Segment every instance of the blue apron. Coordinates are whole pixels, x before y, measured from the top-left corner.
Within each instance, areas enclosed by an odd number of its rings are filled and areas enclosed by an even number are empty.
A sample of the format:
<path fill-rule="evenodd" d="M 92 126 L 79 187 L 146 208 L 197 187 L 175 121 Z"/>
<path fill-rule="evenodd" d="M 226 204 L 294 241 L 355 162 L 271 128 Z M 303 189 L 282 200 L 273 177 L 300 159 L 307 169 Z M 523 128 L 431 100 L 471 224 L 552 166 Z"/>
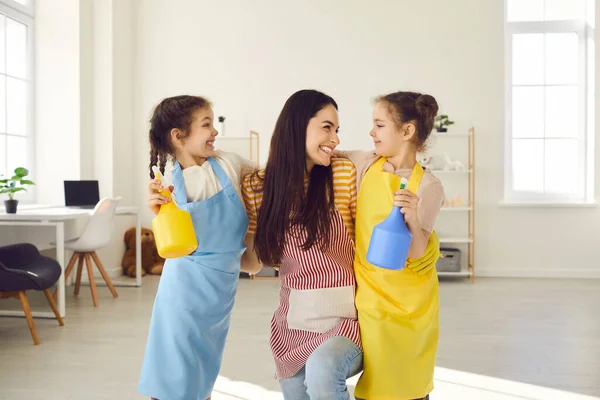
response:
<path fill-rule="evenodd" d="M 138 390 L 143 394 L 162 400 L 205 400 L 211 393 L 219 372 L 232 309 L 239 278 L 241 256 L 245 249 L 243 241 L 248 225 L 248 218 L 240 198 L 227 174 L 214 158 L 208 158 L 209 162 L 223 189 L 212 197 L 204 201 L 188 203 L 180 164 L 176 163 L 173 173 L 174 192 L 180 208 L 191 214 L 199 246 L 190 256 L 166 260 L 155 300 L 142 372 Z"/>

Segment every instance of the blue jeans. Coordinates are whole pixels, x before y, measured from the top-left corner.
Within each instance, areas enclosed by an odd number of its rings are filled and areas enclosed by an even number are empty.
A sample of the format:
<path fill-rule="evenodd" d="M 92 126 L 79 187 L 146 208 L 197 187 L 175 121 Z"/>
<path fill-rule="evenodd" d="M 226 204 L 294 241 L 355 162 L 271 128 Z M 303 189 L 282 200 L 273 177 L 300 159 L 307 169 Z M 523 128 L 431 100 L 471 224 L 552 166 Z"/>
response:
<path fill-rule="evenodd" d="M 362 369 L 362 352 L 358 346 L 348 338 L 340 336 L 334 336 L 327 340 L 310 355 L 305 365 L 294 377 L 283 379 L 279 381 L 285 400 L 351 400 L 346 383 L 347 379 L 359 373 Z"/>

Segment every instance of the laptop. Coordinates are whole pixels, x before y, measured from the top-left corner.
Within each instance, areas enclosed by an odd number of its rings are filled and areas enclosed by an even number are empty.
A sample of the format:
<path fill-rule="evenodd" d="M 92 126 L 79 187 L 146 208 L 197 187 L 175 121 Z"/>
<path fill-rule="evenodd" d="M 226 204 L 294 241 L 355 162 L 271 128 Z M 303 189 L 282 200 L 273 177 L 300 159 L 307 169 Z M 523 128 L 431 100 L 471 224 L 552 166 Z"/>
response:
<path fill-rule="evenodd" d="M 65 206 L 71 208 L 88 209 L 92 209 L 96 206 L 100 199 L 99 194 L 99 185 L 97 180 L 82 180 L 78 181 L 64 181 L 64 186 Z"/>

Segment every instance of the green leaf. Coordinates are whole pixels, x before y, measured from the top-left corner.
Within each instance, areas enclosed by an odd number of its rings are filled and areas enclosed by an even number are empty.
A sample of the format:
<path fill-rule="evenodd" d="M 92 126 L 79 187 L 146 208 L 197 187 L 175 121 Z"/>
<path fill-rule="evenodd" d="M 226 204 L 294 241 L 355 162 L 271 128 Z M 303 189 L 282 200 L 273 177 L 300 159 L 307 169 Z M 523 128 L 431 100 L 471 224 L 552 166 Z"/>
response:
<path fill-rule="evenodd" d="M 14 172 L 16 176 L 23 177 L 27 176 L 29 171 L 25 168 L 21 167 L 19 167 L 15 169 Z"/>
<path fill-rule="evenodd" d="M 22 187 L 18 187 L 16 188 L 4 188 L 0 189 L 0 194 L 4 194 L 8 193 L 10 194 L 22 191 L 26 191 L 26 188 Z"/>
<path fill-rule="evenodd" d="M 35 183 L 33 181 L 29 180 L 21 180 L 20 183 L 22 185 L 35 185 Z"/>

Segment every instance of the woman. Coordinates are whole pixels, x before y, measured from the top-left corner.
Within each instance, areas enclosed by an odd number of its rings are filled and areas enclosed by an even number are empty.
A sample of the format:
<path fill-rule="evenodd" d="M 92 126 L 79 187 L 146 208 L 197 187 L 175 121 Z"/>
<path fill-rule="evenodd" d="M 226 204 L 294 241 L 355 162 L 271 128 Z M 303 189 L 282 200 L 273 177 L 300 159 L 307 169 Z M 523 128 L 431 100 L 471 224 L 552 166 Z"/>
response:
<path fill-rule="evenodd" d="M 265 169 L 246 177 L 243 183 L 243 192 L 249 219 L 248 241 L 250 250 L 253 243 L 256 253 L 256 263 L 280 267 L 280 300 L 271 322 L 271 346 L 275 360 L 277 377 L 286 400 L 350 400 L 345 380 L 361 371 L 362 365 L 362 353 L 356 311 L 354 304 L 355 282 L 353 267 L 354 245 L 353 241 L 356 198 L 356 175 L 354 167 L 348 160 L 332 159 L 332 154 L 339 142 L 337 105 L 331 97 L 315 90 L 302 90 L 292 95 L 285 104 L 277 121 L 272 138 L 269 159 Z"/>

